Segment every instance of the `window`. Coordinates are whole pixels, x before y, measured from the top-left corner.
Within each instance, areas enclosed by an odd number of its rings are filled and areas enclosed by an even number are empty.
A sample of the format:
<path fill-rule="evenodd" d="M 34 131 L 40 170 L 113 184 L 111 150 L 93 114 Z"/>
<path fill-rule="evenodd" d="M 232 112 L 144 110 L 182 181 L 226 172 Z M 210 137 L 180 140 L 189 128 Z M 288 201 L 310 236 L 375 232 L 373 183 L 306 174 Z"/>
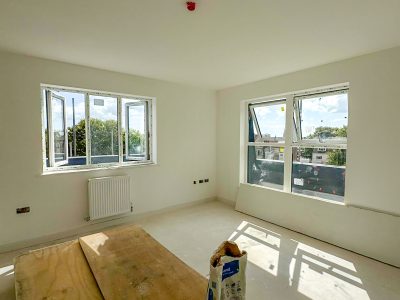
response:
<path fill-rule="evenodd" d="M 89 168 L 122 164 L 140 164 L 153 162 L 152 144 L 152 111 L 154 107 L 154 99 L 145 97 L 123 96 L 97 92 L 76 90 L 43 86 L 43 124 L 44 170 L 84 168 Z"/>
<path fill-rule="evenodd" d="M 247 183 L 280 189 L 289 192 L 313 196 L 336 201 L 343 202 L 345 190 L 345 182 L 348 112 L 348 86 L 342 86 L 338 88 L 298 94 L 289 94 L 283 99 L 253 102 L 248 103 L 247 175 Z"/>
<path fill-rule="evenodd" d="M 249 104 L 249 125 L 248 148 L 248 170 L 247 177 L 248 183 L 252 183 L 275 188 L 283 189 L 284 179 L 284 154 L 285 144 L 284 135 L 285 131 L 286 109 L 285 99 L 254 104 Z"/>
<path fill-rule="evenodd" d="M 123 125 L 123 129 L 125 133 L 124 144 L 125 142 L 124 150 L 125 152 L 124 161 L 133 161 L 138 160 L 140 161 L 147 160 L 149 156 L 149 142 L 147 136 L 149 131 L 148 114 L 148 102 L 134 99 L 122 98 L 123 104 L 123 112 L 122 114 L 124 118 Z"/>
<path fill-rule="evenodd" d="M 68 141 L 67 135 L 66 116 L 66 101 L 64 97 L 55 94 L 48 90 L 46 94 L 47 100 L 48 115 L 51 116 L 48 120 L 48 136 L 49 148 L 48 152 L 50 156 L 50 164 L 56 166 L 64 164 L 68 161 L 67 145 Z"/>

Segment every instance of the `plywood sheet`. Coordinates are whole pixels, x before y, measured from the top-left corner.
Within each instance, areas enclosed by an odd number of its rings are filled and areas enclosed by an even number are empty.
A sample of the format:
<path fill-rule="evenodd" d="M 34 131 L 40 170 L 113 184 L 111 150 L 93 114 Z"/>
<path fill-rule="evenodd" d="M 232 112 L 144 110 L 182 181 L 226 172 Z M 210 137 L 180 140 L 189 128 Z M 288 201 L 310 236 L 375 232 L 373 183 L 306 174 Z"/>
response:
<path fill-rule="evenodd" d="M 80 238 L 80 243 L 103 295 L 108 300 L 141 299 L 189 299 L 193 300 L 206 298 L 207 280 L 175 256 L 138 226 L 125 226 Z"/>
<path fill-rule="evenodd" d="M 15 258 L 15 278 L 16 296 L 18 300 L 53 299 L 67 300 L 72 299 L 76 300 L 83 299 L 92 300 L 103 299 L 103 298 L 83 253 L 78 240 L 72 241 L 41 249 L 33 251 Z"/>

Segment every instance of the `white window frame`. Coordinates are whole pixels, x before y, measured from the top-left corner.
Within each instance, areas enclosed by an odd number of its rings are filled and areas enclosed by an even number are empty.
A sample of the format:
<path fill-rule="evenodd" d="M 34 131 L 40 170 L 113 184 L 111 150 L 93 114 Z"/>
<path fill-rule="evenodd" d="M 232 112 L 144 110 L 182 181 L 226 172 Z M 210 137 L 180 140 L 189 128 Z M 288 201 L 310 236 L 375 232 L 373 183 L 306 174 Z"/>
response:
<path fill-rule="evenodd" d="M 272 97 L 274 98 L 259 99 L 263 101 L 248 102 L 246 106 L 247 124 L 248 126 L 248 111 L 251 105 L 250 114 L 251 112 L 253 120 L 257 120 L 256 115 L 253 109 L 258 106 L 270 106 L 274 105 L 285 104 L 286 110 L 285 108 L 286 113 L 285 118 L 284 142 L 272 142 L 268 141 L 256 142 L 249 142 L 248 129 L 246 135 L 246 160 L 247 160 L 248 150 L 249 145 L 255 147 L 260 146 L 262 147 L 267 146 L 280 148 L 284 148 L 284 161 L 282 162 L 284 165 L 284 177 L 283 190 L 286 191 L 287 183 L 286 181 L 289 180 L 286 175 L 287 174 L 286 169 L 286 158 L 288 155 L 288 149 L 291 144 L 287 137 L 287 130 L 288 126 L 287 122 L 288 112 L 288 101 L 287 103 L 289 97 Z M 255 122 L 256 130 L 260 137 L 262 133 L 257 122 Z M 247 167 L 246 168 L 246 184 L 247 182 Z M 247 161 L 246 165 L 247 166 Z"/>
<path fill-rule="evenodd" d="M 240 183 L 244 184 L 253 185 L 247 182 L 248 178 L 248 146 L 261 146 L 284 147 L 284 177 L 283 192 L 296 194 L 292 192 L 292 149 L 296 147 L 310 148 L 343 149 L 347 149 L 347 142 L 337 143 L 330 141 L 326 141 L 322 143 L 316 143 L 313 141 L 301 140 L 294 141 L 293 136 L 295 126 L 293 121 L 294 113 L 294 106 L 295 102 L 301 99 L 310 98 L 321 93 L 325 95 L 330 94 L 345 93 L 349 94 L 349 83 L 342 83 L 340 84 L 305 90 L 286 93 L 265 97 L 243 100 L 241 113 L 245 115 L 241 118 L 242 122 L 241 141 L 241 162 L 240 167 L 241 171 L 240 178 Z M 268 103 L 278 103 L 283 100 L 286 105 L 285 127 L 284 136 L 285 143 L 259 142 L 249 142 L 249 105 L 255 106 L 256 104 L 264 105 Z M 345 204 L 338 202 L 329 200 L 322 198 L 318 198 L 322 200 L 340 204 Z M 310 196 L 302 194 L 303 197 L 317 198 L 319 197 Z M 277 190 L 273 188 L 264 186 L 262 188 Z M 253 119 L 256 116 L 251 111 Z M 256 128 L 257 132 L 260 134 L 259 129 Z M 254 125 L 258 128 L 258 123 Z"/>
<path fill-rule="evenodd" d="M 42 142 L 43 164 L 43 174 L 50 173 L 54 173 L 74 170 L 79 171 L 95 169 L 108 168 L 153 165 L 157 163 L 156 142 L 156 98 L 152 97 L 101 91 L 86 89 L 67 87 L 48 84 L 41 84 L 42 106 Z M 46 146 L 45 123 L 47 114 L 47 120 L 51 119 L 51 110 L 48 112 L 47 97 L 48 92 L 58 92 L 64 92 L 80 93 L 85 95 L 85 109 L 86 153 L 86 165 L 60 166 L 61 162 L 56 164 L 52 160 L 55 154 L 50 155 L 50 146 L 49 149 L 49 167 L 47 167 L 46 160 Z M 118 162 L 109 163 L 91 164 L 91 148 L 90 125 L 90 106 L 89 95 L 117 98 L 117 113 L 119 156 Z M 145 101 L 147 104 L 147 112 L 146 117 L 147 131 L 148 135 L 146 141 L 148 144 L 148 152 L 146 160 L 131 160 L 123 161 L 122 121 L 122 98 L 132 100 Z M 68 158 L 68 128 L 66 122 L 66 110 L 64 110 L 66 141 L 67 147 L 65 152 Z M 50 133 L 49 135 L 49 147 L 50 145 Z M 49 133 L 49 125 L 47 125 Z"/>
<path fill-rule="evenodd" d="M 68 162 L 68 133 L 66 113 L 66 102 L 65 98 L 55 94 L 50 90 L 46 90 L 46 99 L 47 115 L 51 117 L 47 118 L 48 141 L 49 143 L 49 162 L 50 166 L 54 166 L 56 167 L 64 164 Z M 53 98 L 62 101 L 63 113 L 64 137 L 64 142 L 65 160 L 56 162 L 55 159 L 55 148 L 53 122 L 52 114 L 53 108 Z"/>
<path fill-rule="evenodd" d="M 294 107 L 297 105 L 300 100 L 311 99 L 316 97 L 319 95 L 327 96 L 330 95 L 335 95 L 347 93 L 348 95 L 349 89 L 349 85 L 345 86 L 340 86 L 340 87 L 323 90 L 324 89 L 313 92 L 301 93 L 295 93 L 293 96 L 292 103 L 293 111 L 295 111 Z M 300 131 L 297 136 L 298 140 L 292 143 L 298 147 L 309 147 L 316 148 L 320 147 L 334 149 L 347 149 L 347 141 L 339 142 L 341 141 L 332 141 L 328 140 L 323 142 L 316 143 L 315 141 L 302 139 Z M 294 132 L 295 128 L 291 131 Z M 291 126 L 294 126 L 293 122 Z M 300 123 L 301 125 L 301 120 Z"/>
<path fill-rule="evenodd" d="M 111 163 L 93 164 L 91 163 L 92 153 L 91 142 L 92 142 L 91 138 L 90 123 L 90 96 L 109 97 L 117 99 L 117 117 L 118 137 L 118 141 L 119 151 L 118 155 L 119 159 L 118 158 L 118 163 L 123 163 L 123 157 L 121 157 L 121 153 L 120 149 L 122 137 L 121 136 L 122 130 L 121 121 L 122 123 L 121 114 L 121 98 L 115 94 L 108 93 L 102 92 L 93 91 L 91 92 L 85 92 L 85 115 L 86 137 L 86 147 L 90 147 L 86 149 L 87 153 L 86 158 L 86 165 L 95 166 L 99 165 L 100 166 L 108 166 L 116 164 L 115 162 Z"/>
<path fill-rule="evenodd" d="M 148 100 L 139 100 L 141 101 L 133 102 L 129 102 L 125 104 L 125 127 L 126 131 L 125 138 L 125 146 L 126 160 L 135 161 L 140 161 L 147 160 L 149 157 L 150 150 L 149 148 L 151 143 L 149 143 L 149 134 L 150 130 L 149 125 L 149 121 L 147 116 L 148 114 L 148 109 L 149 105 L 151 105 Z M 145 155 L 146 159 L 139 159 L 136 157 L 130 157 L 129 152 L 129 109 L 130 107 L 142 105 L 143 103 L 144 105 L 144 115 L 145 121 L 144 119 L 145 127 L 145 133 L 147 136 L 145 143 L 146 143 L 145 148 L 146 150 Z M 132 100 L 138 100 L 136 99 L 129 99 Z"/>

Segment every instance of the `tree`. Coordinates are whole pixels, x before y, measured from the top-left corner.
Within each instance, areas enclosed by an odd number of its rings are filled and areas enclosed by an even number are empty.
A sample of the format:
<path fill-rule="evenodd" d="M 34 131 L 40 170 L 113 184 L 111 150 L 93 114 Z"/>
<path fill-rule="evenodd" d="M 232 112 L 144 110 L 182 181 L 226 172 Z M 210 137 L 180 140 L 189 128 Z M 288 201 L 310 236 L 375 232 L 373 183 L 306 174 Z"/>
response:
<path fill-rule="evenodd" d="M 104 121 L 97 119 L 90 119 L 90 127 L 91 147 L 91 151 L 92 155 L 118 155 L 118 126 L 117 121 L 113 120 L 108 120 Z"/>
<path fill-rule="evenodd" d="M 334 127 L 322 126 L 316 128 L 314 133 L 306 137 L 309 139 L 315 139 L 313 138 L 325 139 L 335 137 L 347 137 L 347 126 L 343 126 L 342 128 Z"/>
<path fill-rule="evenodd" d="M 300 152 L 301 157 L 306 158 L 311 160 L 313 151 L 313 148 L 302 148 L 301 147 Z"/>
<path fill-rule="evenodd" d="M 145 142 L 145 135 L 136 130 L 130 130 L 129 135 L 128 141 L 129 143 L 129 153 L 127 154 L 141 154 L 144 152 Z M 123 140 L 125 146 L 125 130 L 123 133 Z"/>
<path fill-rule="evenodd" d="M 335 131 L 336 136 L 341 137 L 347 137 L 347 126 L 343 126 L 342 128 L 336 128 Z"/>
<path fill-rule="evenodd" d="M 311 139 L 319 138 L 317 139 L 326 139 L 336 137 L 347 137 L 347 126 L 343 126 L 342 128 L 334 127 L 322 126 L 316 128 L 313 134 L 311 134 L 306 138 Z M 346 157 L 344 149 L 335 149 L 328 152 L 327 164 L 333 165 L 342 166 L 346 164 Z M 314 148 L 306 148 L 301 150 L 301 156 L 305 158 L 311 158 Z"/>
<path fill-rule="evenodd" d="M 76 156 L 86 156 L 86 141 L 85 134 L 86 130 L 85 125 L 85 120 L 81 120 L 75 127 L 76 137 Z M 68 139 L 69 145 L 72 145 L 73 141 L 73 128 L 69 126 L 68 131 Z M 74 152 L 72 152 L 73 154 L 74 156 Z"/>
<path fill-rule="evenodd" d="M 328 152 L 328 156 L 327 163 L 331 165 L 343 166 L 346 165 L 346 157 L 345 150 L 341 149 L 335 149 Z"/>
<path fill-rule="evenodd" d="M 90 121 L 91 141 L 92 155 L 112 155 L 110 154 L 118 155 L 118 126 L 117 121 L 109 120 L 104 121 L 97 119 L 91 119 Z M 81 120 L 75 127 L 76 137 L 76 156 L 86 156 L 86 127 L 85 120 Z M 132 149 L 129 154 L 139 154 L 143 152 L 142 146 L 144 145 L 145 140 L 145 136 L 136 130 L 130 130 L 129 137 L 129 149 Z M 69 145 L 73 145 L 73 127 L 68 127 L 68 137 Z M 122 136 L 123 150 L 125 153 L 125 130 L 123 128 Z"/>

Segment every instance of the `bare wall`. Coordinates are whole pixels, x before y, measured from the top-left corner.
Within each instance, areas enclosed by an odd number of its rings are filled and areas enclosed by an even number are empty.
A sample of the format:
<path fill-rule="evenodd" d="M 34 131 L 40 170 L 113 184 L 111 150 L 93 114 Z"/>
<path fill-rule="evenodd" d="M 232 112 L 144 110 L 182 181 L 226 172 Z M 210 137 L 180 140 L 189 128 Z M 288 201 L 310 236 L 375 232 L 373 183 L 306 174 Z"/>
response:
<path fill-rule="evenodd" d="M 215 91 L 208 90 L 123 74 L 2 52 L 0 52 L 0 228 L 0 245 L 8 244 L 65 231 L 85 225 L 84 219 L 88 214 L 87 187 L 87 179 L 100 176 L 127 174 L 131 176 L 133 187 L 132 197 L 135 213 L 143 213 L 216 196 L 216 110 Z M 153 96 L 157 98 L 157 149 L 158 164 L 152 166 L 130 167 L 111 170 L 97 170 L 75 173 L 51 175 L 42 175 L 41 114 L 40 83 L 59 85 L 137 95 Z M 16 215 L 15 209 L 20 206 L 31 206 L 31 213 L 24 215 Z M 210 178 L 210 183 L 193 185 L 193 179 Z"/>
<path fill-rule="evenodd" d="M 299 231 L 349 249 L 400 266 L 400 259 L 397 252 L 400 247 L 400 202 L 398 182 L 400 177 L 399 138 L 400 125 L 399 121 L 400 97 L 398 90 L 400 75 L 400 47 L 374 53 L 294 73 L 227 89 L 218 92 L 217 117 L 217 194 L 219 198 L 237 202 L 237 209 L 261 218 Z M 268 189 L 239 184 L 241 147 L 240 132 L 240 104 L 242 100 L 331 85 L 346 82 L 350 82 L 349 108 L 348 147 L 345 204 L 376 210 L 367 210 L 320 201 L 291 194 L 286 194 Z M 389 214 L 375 212 L 381 211 Z"/>

